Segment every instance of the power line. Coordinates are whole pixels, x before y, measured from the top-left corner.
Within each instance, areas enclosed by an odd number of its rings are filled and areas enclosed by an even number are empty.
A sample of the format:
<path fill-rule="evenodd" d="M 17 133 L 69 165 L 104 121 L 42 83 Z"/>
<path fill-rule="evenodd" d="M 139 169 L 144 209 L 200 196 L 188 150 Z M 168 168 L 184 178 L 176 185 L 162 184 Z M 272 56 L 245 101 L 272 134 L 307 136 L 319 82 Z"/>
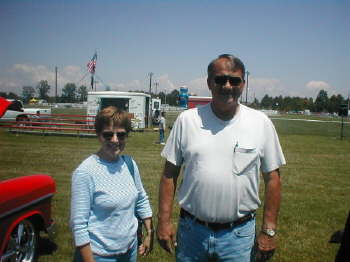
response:
<path fill-rule="evenodd" d="M 86 72 L 85 75 L 76 83 L 77 87 L 78 85 L 82 80 L 86 78 L 86 77 L 89 73 L 90 72 Z"/>

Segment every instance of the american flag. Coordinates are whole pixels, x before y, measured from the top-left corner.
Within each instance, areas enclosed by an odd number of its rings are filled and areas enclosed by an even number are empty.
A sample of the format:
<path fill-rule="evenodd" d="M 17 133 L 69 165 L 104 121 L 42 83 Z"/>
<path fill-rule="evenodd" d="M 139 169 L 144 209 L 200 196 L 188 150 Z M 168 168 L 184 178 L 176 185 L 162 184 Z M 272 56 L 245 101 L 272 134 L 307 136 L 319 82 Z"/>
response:
<path fill-rule="evenodd" d="M 93 74 L 94 73 L 95 73 L 96 64 L 97 58 L 97 54 L 96 51 L 93 57 L 89 62 L 87 65 L 88 71 Z"/>

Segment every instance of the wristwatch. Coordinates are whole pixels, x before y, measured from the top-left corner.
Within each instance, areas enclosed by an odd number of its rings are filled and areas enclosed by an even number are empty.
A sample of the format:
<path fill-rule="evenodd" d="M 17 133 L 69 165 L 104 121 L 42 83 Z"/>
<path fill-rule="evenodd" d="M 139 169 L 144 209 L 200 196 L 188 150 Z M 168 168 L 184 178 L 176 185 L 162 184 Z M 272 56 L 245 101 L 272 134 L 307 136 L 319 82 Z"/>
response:
<path fill-rule="evenodd" d="M 269 236 L 270 237 L 274 237 L 276 235 L 276 231 L 273 229 L 264 228 L 263 230 L 262 228 L 262 232 Z"/>

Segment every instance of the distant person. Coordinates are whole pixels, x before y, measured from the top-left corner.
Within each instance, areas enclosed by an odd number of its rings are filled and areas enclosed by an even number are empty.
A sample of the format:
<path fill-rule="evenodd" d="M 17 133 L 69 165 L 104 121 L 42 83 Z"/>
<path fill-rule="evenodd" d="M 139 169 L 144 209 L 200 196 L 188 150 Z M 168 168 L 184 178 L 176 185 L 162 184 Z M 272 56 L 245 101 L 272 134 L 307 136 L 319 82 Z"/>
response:
<path fill-rule="evenodd" d="M 277 221 L 280 205 L 281 194 L 280 167 L 285 161 L 276 131 L 270 119 L 265 114 L 238 103 L 244 87 L 245 65 L 236 57 L 224 54 L 209 63 L 207 83 L 213 99 L 209 104 L 182 112 L 176 120 L 162 153 L 166 160 L 159 191 L 159 208 L 157 234 L 160 245 L 167 251 L 171 253 L 175 247 L 177 262 L 202 262 L 207 261 L 224 262 L 247 262 L 254 258 L 254 241 L 256 237 L 258 250 L 257 259 L 265 261 L 271 257 L 277 246 Z M 255 236 L 255 213 L 260 205 L 259 192 L 260 170 L 262 171 L 265 184 L 265 199 L 262 226 Z M 182 182 L 178 192 L 178 201 L 181 209 L 176 240 L 175 230 L 171 221 L 173 200 L 182 164 L 184 166 Z"/>
<path fill-rule="evenodd" d="M 161 112 L 159 123 L 159 140 L 161 145 L 165 145 L 165 135 L 166 125 L 165 112 L 163 112 L 165 111 Z"/>
<path fill-rule="evenodd" d="M 138 253 L 143 256 L 151 252 L 153 245 L 152 212 L 147 194 L 144 190 L 137 165 L 131 157 L 121 154 L 126 144 L 128 133 L 131 129 L 131 123 L 127 113 L 110 106 L 99 112 L 96 117 L 95 124 L 96 133 L 101 146 L 98 152 L 93 154 L 83 161 L 73 173 L 72 182 L 71 214 L 70 223 L 74 238 L 76 249 L 74 261 L 93 262 L 121 261 L 126 262 L 136 262 L 138 246 L 137 239 L 138 220 L 136 216 L 142 219 L 145 226 L 146 234 Z"/>

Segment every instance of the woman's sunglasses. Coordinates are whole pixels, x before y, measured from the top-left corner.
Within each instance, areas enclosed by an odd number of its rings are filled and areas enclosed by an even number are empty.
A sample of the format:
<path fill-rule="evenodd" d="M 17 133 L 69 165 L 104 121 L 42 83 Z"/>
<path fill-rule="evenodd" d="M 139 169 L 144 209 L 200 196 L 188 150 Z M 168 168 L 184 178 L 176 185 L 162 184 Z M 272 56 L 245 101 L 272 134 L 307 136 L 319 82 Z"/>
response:
<path fill-rule="evenodd" d="M 240 85 L 243 81 L 241 77 L 235 76 L 223 75 L 219 75 L 221 76 L 217 76 L 214 78 L 214 82 L 218 85 L 222 86 L 226 84 L 228 80 L 232 86 L 236 86 Z"/>
<path fill-rule="evenodd" d="M 115 133 L 116 135 L 119 141 L 120 140 L 124 140 L 126 138 L 127 134 L 126 132 L 115 132 L 109 131 L 106 131 L 102 132 L 102 135 L 105 140 L 110 141 L 111 141 L 114 135 Z"/>

